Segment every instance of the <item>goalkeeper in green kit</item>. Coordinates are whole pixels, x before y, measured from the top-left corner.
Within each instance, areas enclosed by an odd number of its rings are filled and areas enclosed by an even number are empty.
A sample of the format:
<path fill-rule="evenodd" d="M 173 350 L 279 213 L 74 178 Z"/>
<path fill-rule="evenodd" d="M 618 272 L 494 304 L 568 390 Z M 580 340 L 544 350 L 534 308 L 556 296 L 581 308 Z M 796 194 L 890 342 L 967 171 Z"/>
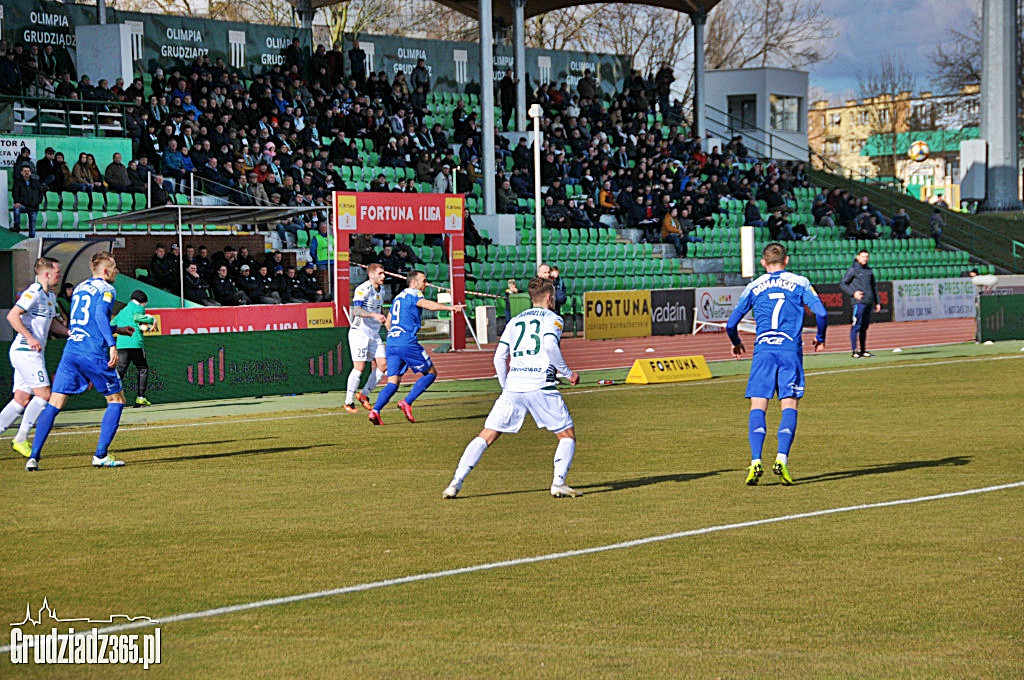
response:
<path fill-rule="evenodd" d="M 135 407 L 150 406 L 151 402 L 145 396 L 148 380 L 149 367 L 144 348 L 144 331 L 153 327 L 155 323 L 154 317 L 146 314 L 145 306 L 148 302 L 148 296 L 139 289 L 131 294 L 129 302 L 114 316 L 110 324 L 117 329 L 116 347 L 118 356 L 116 371 L 123 381 L 130 362 L 138 368 L 138 383 Z M 133 331 L 128 335 L 127 330 Z M 140 329 L 140 324 L 145 327 Z"/>

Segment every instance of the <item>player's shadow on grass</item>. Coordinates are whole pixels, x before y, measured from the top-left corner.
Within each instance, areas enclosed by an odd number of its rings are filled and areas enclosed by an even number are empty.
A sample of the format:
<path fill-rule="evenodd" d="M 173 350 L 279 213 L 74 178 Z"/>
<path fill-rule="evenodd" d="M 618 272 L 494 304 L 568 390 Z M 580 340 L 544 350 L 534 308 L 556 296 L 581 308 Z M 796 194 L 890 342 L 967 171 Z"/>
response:
<path fill-rule="evenodd" d="M 724 473 L 736 472 L 733 470 L 717 470 L 708 472 L 692 473 L 684 473 L 654 476 L 595 483 L 587 485 L 573 485 L 577 490 L 584 491 L 586 495 L 636 488 L 670 482 L 687 482 L 714 476 Z M 548 488 L 542 488 L 475 494 L 466 497 L 480 498 L 484 497 L 546 492 Z"/>
<path fill-rule="evenodd" d="M 207 460 L 236 457 L 272 455 L 283 453 L 290 453 L 302 451 L 308 451 L 312 449 L 330 447 L 334 444 L 320 444 L 316 445 L 293 446 L 214 453 L 207 453 L 185 456 L 170 457 L 132 461 L 126 461 L 126 465 L 133 467 L 145 465 L 165 464 L 201 460 Z M 72 467 L 91 467 L 91 465 L 71 466 Z"/>
<path fill-rule="evenodd" d="M 233 440 L 183 442 L 168 444 L 149 445 L 131 448 L 117 448 L 117 453 L 135 453 L 161 449 L 197 446 L 201 445 L 206 446 L 222 444 L 234 443 L 241 440 L 235 439 Z M 89 447 L 80 451 L 74 452 L 60 453 L 49 455 L 44 453 L 43 457 L 47 459 L 70 458 L 85 456 L 91 456 L 95 447 Z M 253 441 L 257 439 L 273 439 L 276 437 L 262 437 L 260 438 L 246 438 L 245 441 Z"/>
<path fill-rule="evenodd" d="M 151 451 L 159 449 L 172 449 L 182 447 L 201 446 L 208 446 L 222 444 L 234 443 L 242 440 L 236 439 L 231 440 L 205 441 L 170 443 L 166 444 L 148 445 L 131 448 L 119 449 L 119 452 L 131 453 Z M 248 437 L 243 440 L 247 442 L 272 439 L 277 439 L 277 437 L 271 437 Z"/>
<path fill-rule="evenodd" d="M 735 472 L 735 470 L 716 470 L 704 472 L 669 474 L 618 480 L 585 485 L 577 485 L 576 488 L 589 494 L 609 492 L 642 487 L 671 482 L 677 483 L 694 481 L 700 479 L 711 477 L 721 474 Z"/>
<path fill-rule="evenodd" d="M 938 467 L 968 465 L 973 458 L 969 456 L 951 456 L 946 458 L 931 460 L 898 462 L 869 466 L 852 470 L 838 471 L 824 473 L 807 477 L 800 477 L 796 478 L 796 484 L 802 484 L 843 480 L 868 475 L 882 474 Z"/>
<path fill-rule="evenodd" d="M 474 414 L 433 419 L 428 421 L 424 420 L 423 422 L 432 422 L 430 423 L 438 422 L 453 421 L 474 420 L 481 421 L 487 417 L 487 413 L 483 413 L 479 414 Z"/>

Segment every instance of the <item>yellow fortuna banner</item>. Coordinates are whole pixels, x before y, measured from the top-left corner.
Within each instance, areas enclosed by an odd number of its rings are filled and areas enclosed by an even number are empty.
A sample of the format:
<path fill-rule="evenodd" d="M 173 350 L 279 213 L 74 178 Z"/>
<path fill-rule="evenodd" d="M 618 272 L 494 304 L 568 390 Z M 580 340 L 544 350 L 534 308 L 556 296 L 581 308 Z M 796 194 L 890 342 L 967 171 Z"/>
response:
<path fill-rule="evenodd" d="M 586 339 L 605 339 L 631 337 L 645 337 L 651 335 L 650 290 L 641 291 L 587 291 L 584 295 L 584 334 Z"/>
<path fill-rule="evenodd" d="M 640 359 L 635 361 L 626 378 L 626 383 L 641 384 L 666 383 L 674 382 L 711 379 L 712 375 L 705 358 L 701 355 L 662 358 Z"/>

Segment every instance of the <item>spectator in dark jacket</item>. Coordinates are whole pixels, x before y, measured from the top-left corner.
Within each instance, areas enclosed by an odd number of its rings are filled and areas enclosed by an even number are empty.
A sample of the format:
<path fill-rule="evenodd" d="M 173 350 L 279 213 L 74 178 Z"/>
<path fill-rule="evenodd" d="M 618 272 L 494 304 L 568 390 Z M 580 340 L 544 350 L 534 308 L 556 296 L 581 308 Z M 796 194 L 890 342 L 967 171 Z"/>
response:
<path fill-rule="evenodd" d="M 164 244 L 157 244 L 150 262 L 146 282 L 164 290 L 176 291 L 178 287 L 178 279 L 177 262 L 167 254 Z"/>
<path fill-rule="evenodd" d="M 307 263 L 302 272 L 296 276 L 300 280 L 304 296 L 311 301 L 316 302 L 326 301 L 330 300 L 330 296 L 325 294 L 317 276 L 316 269 L 312 263 Z"/>
<path fill-rule="evenodd" d="M 901 207 L 893 217 L 892 224 L 892 238 L 898 239 L 909 238 L 910 226 L 910 219 L 905 209 Z"/>
<path fill-rule="evenodd" d="M 302 280 L 297 277 L 295 267 L 289 266 L 285 271 L 284 276 L 279 288 L 283 301 L 287 303 L 300 303 L 311 302 L 312 300 L 306 297 Z"/>
<path fill-rule="evenodd" d="M 108 190 L 119 192 L 127 192 L 130 183 L 127 169 L 122 161 L 122 155 L 119 153 L 113 153 L 112 162 L 107 166 L 104 173 L 104 177 Z"/>
<path fill-rule="evenodd" d="M 51 147 L 47 147 L 44 153 L 44 157 L 36 163 L 36 173 L 41 184 L 45 187 L 50 187 L 61 179 L 61 171 L 55 159 L 55 150 Z"/>
<path fill-rule="evenodd" d="M 744 207 L 744 225 L 746 226 L 763 227 L 767 225 L 761 214 L 755 199 L 751 196 Z"/>
<path fill-rule="evenodd" d="M 230 306 L 243 305 L 248 303 L 247 297 L 237 287 L 228 275 L 228 265 L 222 264 L 218 269 L 216 274 L 211 283 L 211 287 L 214 298 L 217 302 L 224 306 Z"/>
<path fill-rule="evenodd" d="M 29 232 L 30 238 L 35 237 L 38 211 L 44 195 L 44 190 L 40 182 L 32 176 L 32 167 L 25 165 L 21 169 L 20 177 L 14 182 L 12 195 L 13 205 L 13 231 L 20 232 L 20 217 L 23 212 L 28 216 Z"/>
<path fill-rule="evenodd" d="M 281 304 L 282 300 L 280 292 L 278 289 L 278 280 L 268 270 L 267 265 L 260 265 L 256 276 L 259 286 L 256 299 L 263 304 Z"/>
<path fill-rule="evenodd" d="M 188 300 L 204 306 L 221 306 L 215 299 L 214 301 L 210 285 L 199 273 L 196 263 L 190 263 L 187 268 L 184 275 L 184 297 Z"/>

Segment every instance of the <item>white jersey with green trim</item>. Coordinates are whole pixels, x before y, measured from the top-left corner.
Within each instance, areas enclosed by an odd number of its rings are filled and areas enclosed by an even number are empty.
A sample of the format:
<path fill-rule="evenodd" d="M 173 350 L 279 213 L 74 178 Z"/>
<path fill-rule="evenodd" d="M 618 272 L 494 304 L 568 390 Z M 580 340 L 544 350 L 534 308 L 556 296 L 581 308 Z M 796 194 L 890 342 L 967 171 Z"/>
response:
<path fill-rule="evenodd" d="M 510 357 L 508 371 L 504 384 L 504 389 L 511 392 L 524 392 L 553 387 L 557 384 L 557 377 L 564 371 L 565 365 L 558 349 L 563 327 L 563 319 L 553 311 L 535 306 L 519 314 L 508 323 L 499 342 L 506 347 Z"/>
<path fill-rule="evenodd" d="M 45 291 L 39 282 L 33 282 L 22 294 L 16 302 L 17 307 L 23 310 L 22 321 L 44 349 L 45 348 L 52 320 L 58 315 L 58 310 L 55 293 Z M 29 350 L 28 342 L 25 337 L 19 333 L 15 337 L 11 349 L 24 350 Z"/>

